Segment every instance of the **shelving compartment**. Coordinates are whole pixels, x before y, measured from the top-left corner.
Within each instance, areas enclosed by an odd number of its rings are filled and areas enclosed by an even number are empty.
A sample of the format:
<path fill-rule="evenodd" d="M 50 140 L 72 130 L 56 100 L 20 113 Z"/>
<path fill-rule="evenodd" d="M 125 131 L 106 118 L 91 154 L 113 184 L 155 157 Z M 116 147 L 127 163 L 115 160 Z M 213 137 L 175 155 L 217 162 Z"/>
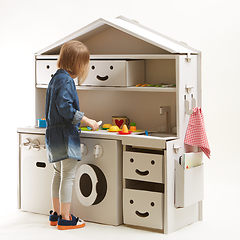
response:
<path fill-rule="evenodd" d="M 178 207 L 183 208 L 191 205 L 203 200 L 204 191 L 203 187 L 204 181 L 204 164 L 198 165 L 200 166 L 193 167 L 189 169 L 184 169 L 175 159 L 175 206 Z"/>
<path fill-rule="evenodd" d="M 176 60 L 174 56 L 166 56 L 166 58 L 162 57 L 158 59 L 146 59 L 145 61 L 146 83 L 150 85 L 173 85 L 173 88 L 177 87 L 176 86 Z M 169 86 L 167 86 L 167 88 L 172 88 Z"/>

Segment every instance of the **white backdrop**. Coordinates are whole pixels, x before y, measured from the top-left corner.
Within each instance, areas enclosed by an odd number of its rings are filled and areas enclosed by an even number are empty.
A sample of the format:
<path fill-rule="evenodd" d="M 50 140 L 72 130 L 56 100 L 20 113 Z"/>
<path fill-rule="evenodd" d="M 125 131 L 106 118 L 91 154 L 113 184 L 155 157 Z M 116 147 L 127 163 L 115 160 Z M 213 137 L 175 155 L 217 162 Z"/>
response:
<path fill-rule="evenodd" d="M 1 92 L 0 96 L 1 122 L 0 126 L 1 130 L 0 185 L 1 192 L 0 203 L 0 211 L 16 209 L 17 175 L 17 128 L 34 125 L 34 78 L 33 65 L 34 53 L 40 50 L 101 17 L 110 17 L 114 18 L 120 15 L 136 20 L 142 24 L 163 34 L 186 43 L 202 52 L 202 72 L 203 110 L 208 138 L 212 154 L 211 160 L 205 159 L 205 207 L 204 214 L 206 219 L 219 213 L 226 221 L 232 221 L 233 229 L 236 225 L 235 214 L 239 213 L 240 189 L 240 159 L 238 151 L 240 144 L 240 99 L 239 95 L 240 83 L 240 36 L 239 32 L 240 26 L 240 0 L 203 0 L 199 1 L 185 0 L 149 0 L 145 1 L 133 0 L 123 0 L 119 1 L 103 0 L 0 0 L 0 74 Z"/>

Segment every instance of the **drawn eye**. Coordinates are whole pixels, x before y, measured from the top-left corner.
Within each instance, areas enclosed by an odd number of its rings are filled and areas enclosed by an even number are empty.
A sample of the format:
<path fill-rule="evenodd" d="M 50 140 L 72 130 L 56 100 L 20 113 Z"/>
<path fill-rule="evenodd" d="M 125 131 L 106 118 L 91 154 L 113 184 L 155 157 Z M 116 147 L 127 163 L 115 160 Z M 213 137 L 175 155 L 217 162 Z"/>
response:
<path fill-rule="evenodd" d="M 135 203 L 134 202 L 131 198 L 130 203 L 131 204 Z"/>
<path fill-rule="evenodd" d="M 153 161 L 152 159 L 151 164 L 154 165 L 155 163 L 154 159 Z"/>
<path fill-rule="evenodd" d="M 113 70 L 113 66 L 110 66 L 110 69 Z"/>
<path fill-rule="evenodd" d="M 151 202 L 151 205 L 152 207 L 156 205 L 155 204 L 154 202 Z"/>
<path fill-rule="evenodd" d="M 92 68 L 93 71 L 95 68 L 94 64 L 91 68 Z"/>

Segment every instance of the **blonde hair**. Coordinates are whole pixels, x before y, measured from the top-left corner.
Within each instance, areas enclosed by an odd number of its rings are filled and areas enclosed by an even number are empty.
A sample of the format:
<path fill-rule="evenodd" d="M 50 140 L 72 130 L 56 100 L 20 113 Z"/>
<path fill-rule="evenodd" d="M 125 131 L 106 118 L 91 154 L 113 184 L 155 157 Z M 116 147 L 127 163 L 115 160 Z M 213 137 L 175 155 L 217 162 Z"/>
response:
<path fill-rule="evenodd" d="M 83 83 L 88 75 L 89 69 L 90 54 L 88 49 L 82 42 L 74 40 L 70 40 L 72 41 L 67 42 L 62 46 L 60 51 L 60 55 L 57 62 L 57 67 L 65 70 L 69 73 L 72 78 L 74 78 L 78 77 L 78 83 L 79 85 Z"/>

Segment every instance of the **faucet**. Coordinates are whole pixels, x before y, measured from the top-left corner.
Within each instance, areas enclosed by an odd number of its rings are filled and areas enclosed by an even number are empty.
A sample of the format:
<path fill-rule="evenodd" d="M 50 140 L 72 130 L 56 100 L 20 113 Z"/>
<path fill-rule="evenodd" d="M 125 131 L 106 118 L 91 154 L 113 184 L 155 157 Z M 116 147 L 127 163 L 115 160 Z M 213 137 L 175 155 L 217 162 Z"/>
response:
<path fill-rule="evenodd" d="M 164 115 L 165 112 L 166 114 L 166 133 L 169 133 L 167 134 L 171 133 L 171 107 L 169 106 L 164 106 L 160 107 L 160 115 Z"/>

